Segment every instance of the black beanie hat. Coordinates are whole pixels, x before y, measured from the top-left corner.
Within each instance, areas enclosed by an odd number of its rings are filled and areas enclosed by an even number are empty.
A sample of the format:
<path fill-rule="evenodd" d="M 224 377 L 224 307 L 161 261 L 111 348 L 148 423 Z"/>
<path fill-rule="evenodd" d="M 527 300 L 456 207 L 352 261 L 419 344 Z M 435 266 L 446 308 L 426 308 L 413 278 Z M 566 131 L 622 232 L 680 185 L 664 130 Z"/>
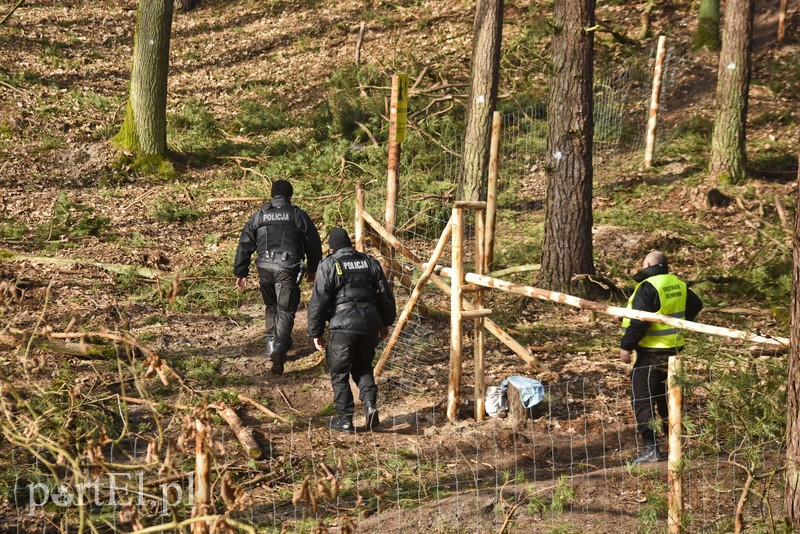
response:
<path fill-rule="evenodd" d="M 278 196 L 291 197 L 293 194 L 293 188 L 291 184 L 286 180 L 276 180 L 272 185 L 271 189 L 271 193 L 272 197 Z"/>
<path fill-rule="evenodd" d="M 348 247 L 352 247 L 352 243 L 346 230 L 337 227 L 337 228 L 332 229 L 329 235 L 328 240 L 329 247 L 335 252 L 342 248 Z"/>

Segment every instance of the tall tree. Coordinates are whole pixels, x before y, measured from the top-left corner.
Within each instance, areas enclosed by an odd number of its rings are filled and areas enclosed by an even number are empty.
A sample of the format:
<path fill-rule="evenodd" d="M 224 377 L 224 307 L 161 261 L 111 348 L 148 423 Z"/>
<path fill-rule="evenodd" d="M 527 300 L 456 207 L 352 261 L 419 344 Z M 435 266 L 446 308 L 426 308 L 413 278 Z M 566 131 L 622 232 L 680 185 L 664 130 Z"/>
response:
<path fill-rule="evenodd" d="M 712 51 L 719 51 L 721 43 L 720 40 L 720 0 L 700 0 L 696 29 L 691 49 L 696 51 L 705 48 Z"/>
<path fill-rule="evenodd" d="M 786 487 L 785 498 L 787 518 L 793 527 L 800 529 L 800 201 L 795 211 L 795 220 L 793 250 L 793 277 L 791 301 L 792 305 L 790 323 L 790 346 L 787 377 L 787 418 Z M 798 158 L 798 187 L 800 187 L 800 152 Z"/>
<path fill-rule="evenodd" d="M 591 296 L 593 286 L 585 278 L 575 283 L 572 279 L 575 274 L 594 274 L 592 235 L 592 219 L 593 54 L 593 33 L 591 29 L 595 24 L 595 0 L 554 0 L 552 56 L 552 72 L 548 108 L 548 147 L 545 228 L 539 284 L 548 289 Z"/>
<path fill-rule="evenodd" d="M 170 36 L 174 7 L 174 0 L 140 0 L 138 6 L 129 97 L 124 121 L 119 132 L 113 140 L 119 147 L 137 154 L 163 156 L 166 152 L 166 120 L 167 80 L 169 60 Z"/>
<path fill-rule="evenodd" d="M 712 140 L 712 146 L 709 171 L 723 182 L 739 182 L 746 178 L 746 156 L 745 147 L 749 84 L 751 75 L 751 54 L 753 35 L 754 0 L 729 0 L 725 6 L 723 33 L 718 72 L 717 91 L 717 111 Z"/>
<path fill-rule="evenodd" d="M 466 200 L 478 200 L 487 174 L 491 131 L 492 115 L 496 106 L 498 89 L 503 13 L 503 0 L 478 0 L 476 5 L 470 85 L 466 113 L 466 129 L 461 170 L 464 189 L 462 197 Z"/>

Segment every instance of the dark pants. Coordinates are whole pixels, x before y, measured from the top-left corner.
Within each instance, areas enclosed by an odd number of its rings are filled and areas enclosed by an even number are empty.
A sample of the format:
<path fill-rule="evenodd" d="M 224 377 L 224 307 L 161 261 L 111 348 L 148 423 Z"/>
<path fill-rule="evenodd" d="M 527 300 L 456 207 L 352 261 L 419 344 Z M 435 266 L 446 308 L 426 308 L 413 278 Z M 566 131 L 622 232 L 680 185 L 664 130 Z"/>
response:
<path fill-rule="evenodd" d="M 642 436 L 646 443 L 655 443 L 655 433 L 653 428 L 658 428 L 651 422 L 657 418 L 656 411 L 661 418 L 661 428 L 665 433 L 668 427 L 667 376 L 667 365 L 669 354 L 657 354 L 637 351 L 636 363 L 631 372 L 632 398 L 632 404 L 637 424 L 637 430 Z"/>
<path fill-rule="evenodd" d="M 334 393 L 334 407 L 337 413 L 342 416 L 352 416 L 354 412 L 354 400 L 349 381 L 351 375 L 359 391 L 359 397 L 362 402 L 377 403 L 377 388 L 375 384 L 372 365 L 375 353 L 375 349 L 379 341 L 377 332 L 367 333 L 354 333 L 340 332 L 334 330 L 330 334 L 326 349 L 327 366 L 331 376 L 331 381 Z"/>
<path fill-rule="evenodd" d="M 292 345 L 292 340 L 291 336 L 294 324 L 295 316 L 300 300 L 300 289 L 297 282 L 298 269 L 263 268 L 259 267 L 260 288 L 263 300 L 266 306 L 266 332 L 267 356 L 275 355 L 283 359 Z"/>

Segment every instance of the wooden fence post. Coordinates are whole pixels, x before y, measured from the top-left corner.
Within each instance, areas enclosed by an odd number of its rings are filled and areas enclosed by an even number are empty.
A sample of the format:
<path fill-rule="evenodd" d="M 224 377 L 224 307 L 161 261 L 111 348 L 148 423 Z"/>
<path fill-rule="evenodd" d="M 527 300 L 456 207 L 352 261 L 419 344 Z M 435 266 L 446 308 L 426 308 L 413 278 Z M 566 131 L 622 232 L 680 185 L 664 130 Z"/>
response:
<path fill-rule="evenodd" d="M 194 421 L 195 429 L 195 445 L 196 453 L 195 476 L 194 482 L 195 486 L 194 501 L 193 505 L 194 517 L 201 517 L 209 514 L 210 502 L 210 477 L 209 454 L 206 445 L 207 434 L 209 429 L 207 419 L 199 417 Z M 203 521 L 198 521 L 192 525 L 192 534 L 206 534 L 209 532 L 207 522 Z"/>
<path fill-rule="evenodd" d="M 365 252 L 365 246 L 364 223 L 363 217 L 364 207 L 364 183 L 356 183 L 355 208 L 355 249 L 360 252 Z"/>
<path fill-rule="evenodd" d="M 785 24 L 787 12 L 787 8 L 788 0 L 781 0 L 778 12 L 778 24 L 777 37 L 776 41 L 779 45 L 783 43 L 785 35 Z"/>
<path fill-rule="evenodd" d="M 453 275 L 451 285 L 451 331 L 450 354 L 450 367 L 448 389 L 447 417 L 452 423 L 457 419 L 461 384 L 463 342 L 462 311 L 463 307 L 462 294 L 464 274 L 463 260 L 464 226 L 464 212 L 462 207 L 453 207 L 451 220 L 453 224 L 452 235 L 451 259 L 453 268 Z"/>
<path fill-rule="evenodd" d="M 669 534 L 683 534 L 683 511 L 684 507 L 683 496 L 682 436 L 683 391 L 676 378 L 680 376 L 682 365 L 680 356 L 669 356 L 668 369 L 668 374 L 669 442 L 668 469 L 668 528 Z"/>
<path fill-rule="evenodd" d="M 666 37 L 662 35 L 658 40 L 653 77 L 653 81 L 649 117 L 647 126 L 645 156 L 644 161 L 644 167 L 649 169 L 652 165 L 658 112 L 660 98 Z"/>
<path fill-rule="evenodd" d="M 486 219 L 485 231 L 485 243 L 484 272 L 491 272 L 492 268 L 495 237 L 496 216 L 497 206 L 497 185 L 499 172 L 500 144 L 502 136 L 503 122 L 502 112 L 495 111 L 493 117 L 491 134 L 490 149 L 488 173 Z"/>
<path fill-rule="evenodd" d="M 476 421 L 484 421 L 485 409 L 484 350 L 485 346 L 484 317 L 475 317 L 474 322 L 474 407 Z M 484 266 L 486 261 L 485 252 L 485 215 L 484 210 L 478 208 L 475 212 L 475 243 L 476 247 L 475 266 L 478 274 L 484 274 Z M 485 291 L 482 287 L 476 294 L 475 305 L 478 310 L 483 310 Z"/>

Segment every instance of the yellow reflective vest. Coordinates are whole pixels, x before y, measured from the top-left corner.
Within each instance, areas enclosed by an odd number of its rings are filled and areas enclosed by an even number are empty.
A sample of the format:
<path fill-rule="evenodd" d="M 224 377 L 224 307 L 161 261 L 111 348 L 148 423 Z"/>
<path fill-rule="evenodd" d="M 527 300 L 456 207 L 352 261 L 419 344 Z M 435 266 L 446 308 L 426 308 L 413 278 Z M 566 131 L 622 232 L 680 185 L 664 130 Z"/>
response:
<path fill-rule="evenodd" d="M 634 299 L 639 289 L 643 283 L 648 282 L 657 290 L 661 306 L 656 313 L 680 319 L 685 319 L 687 291 L 686 284 L 672 274 L 661 274 L 653 276 L 638 284 L 628 302 L 628 309 L 632 309 Z M 684 338 L 682 329 L 659 323 L 650 323 L 645 337 L 639 341 L 638 346 L 643 348 L 664 349 L 670 349 L 684 346 Z M 623 335 L 630 323 L 630 319 L 624 318 L 622 324 Z"/>

